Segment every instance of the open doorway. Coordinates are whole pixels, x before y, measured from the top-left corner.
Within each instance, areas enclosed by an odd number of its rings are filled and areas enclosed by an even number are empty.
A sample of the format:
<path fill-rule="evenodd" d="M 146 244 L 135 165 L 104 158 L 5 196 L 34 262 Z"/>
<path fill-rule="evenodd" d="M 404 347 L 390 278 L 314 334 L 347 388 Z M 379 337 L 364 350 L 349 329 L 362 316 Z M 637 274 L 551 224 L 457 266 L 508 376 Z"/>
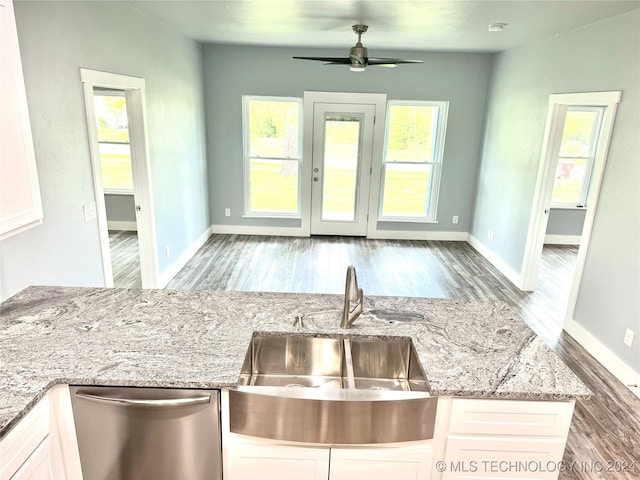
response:
<path fill-rule="evenodd" d="M 598 202 L 616 110 L 621 97 L 621 91 L 551 95 L 533 206 L 530 221 L 522 273 L 522 289 L 530 292 L 536 288 L 550 215 L 556 206 L 579 213 L 584 219 L 577 219 L 576 235 L 579 246 L 576 255 L 563 323 L 573 318 L 574 311 Z"/>
<path fill-rule="evenodd" d="M 135 263 L 134 270 L 139 263 L 139 286 L 143 288 L 156 288 L 160 287 L 155 225 L 145 118 L 145 80 L 140 78 L 89 70 L 81 68 L 81 77 L 84 87 L 85 104 L 93 170 L 95 197 L 105 286 L 132 286 L 114 283 L 114 272 L 119 275 L 120 258 L 112 254 L 108 230 L 123 232 L 136 231 L 138 255 L 127 254 Z M 120 219 L 112 216 L 120 214 Z"/>
<path fill-rule="evenodd" d="M 125 91 L 123 90 L 94 87 L 94 109 L 102 176 L 102 183 L 106 211 L 114 288 L 142 288 L 135 207 L 135 202 L 128 120 Z"/>

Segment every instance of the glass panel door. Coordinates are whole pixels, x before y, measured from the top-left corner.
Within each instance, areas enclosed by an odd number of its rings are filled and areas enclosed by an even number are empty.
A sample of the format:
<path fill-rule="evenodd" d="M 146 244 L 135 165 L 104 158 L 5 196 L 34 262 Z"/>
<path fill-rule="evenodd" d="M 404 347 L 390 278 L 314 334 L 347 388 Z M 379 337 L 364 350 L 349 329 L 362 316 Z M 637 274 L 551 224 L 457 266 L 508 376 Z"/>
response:
<path fill-rule="evenodd" d="M 354 115 L 346 116 L 337 116 L 332 114 L 325 115 L 324 156 L 323 160 L 324 168 L 324 177 L 322 199 L 322 212 L 321 216 L 323 221 L 354 221 L 356 216 L 358 181 L 358 172 L 361 141 L 362 117 Z"/>
<path fill-rule="evenodd" d="M 348 235 L 365 236 L 367 228 L 368 198 L 369 190 L 375 109 L 374 105 L 328 104 L 314 104 L 314 128 L 311 234 Z"/>

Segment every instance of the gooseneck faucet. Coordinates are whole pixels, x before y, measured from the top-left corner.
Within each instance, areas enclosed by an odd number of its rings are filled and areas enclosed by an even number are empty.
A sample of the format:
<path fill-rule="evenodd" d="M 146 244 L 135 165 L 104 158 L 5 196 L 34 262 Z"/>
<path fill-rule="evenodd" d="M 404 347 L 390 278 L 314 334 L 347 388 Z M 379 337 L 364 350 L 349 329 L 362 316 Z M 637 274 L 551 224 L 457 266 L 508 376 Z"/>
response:
<path fill-rule="evenodd" d="M 341 323 L 341 328 L 345 329 L 350 327 L 352 324 L 363 311 L 363 290 L 358 287 L 356 272 L 354 265 L 349 265 L 347 270 L 346 277 L 345 295 L 343 313 Z M 354 305 L 352 309 L 352 302 L 354 302 Z"/>

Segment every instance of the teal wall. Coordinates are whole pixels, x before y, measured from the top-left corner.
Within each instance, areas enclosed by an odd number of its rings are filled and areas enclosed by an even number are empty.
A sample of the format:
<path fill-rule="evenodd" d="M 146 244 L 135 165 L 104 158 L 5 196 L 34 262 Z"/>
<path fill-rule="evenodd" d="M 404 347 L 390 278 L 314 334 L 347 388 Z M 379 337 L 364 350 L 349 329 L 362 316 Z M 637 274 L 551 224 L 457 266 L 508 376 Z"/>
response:
<path fill-rule="evenodd" d="M 45 2 L 20 1 L 14 3 L 44 211 L 43 225 L 3 241 L 1 247 L 1 294 L 3 299 L 31 284 L 103 286 L 103 277 L 97 221 L 84 222 L 83 205 L 94 201 L 90 155 L 80 71 L 80 67 L 145 78 L 152 180 L 155 206 L 160 273 L 209 227 L 203 83 L 203 51 L 199 44 L 172 31 L 122 2 Z M 168 244 L 173 258 L 165 259 L 164 249 Z"/>
<path fill-rule="evenodd" d="M 295 60 L 291 56 L 343 56 L 345 51 L 260 47 L 210 45 L 205 47 L 205 63 L 208 154 L 210 171 L 210 205 L 213 224 L 252 226 L 299 226 L 299 220 L 277 221 L 243 217 L 243 151 L 241 122 L 242 94 L 303 97 L 304 91 L 386 93 L 389 100 L 433 100 L 450 102 L 438 214 L 439 224 L 389 223 L 379 228 L 407 230 L 449 231 L 468 232 L 470 225 L 482 141 L 487 94 L 493 59 L 493 54 L 475 54 L 377 51 L 375 55 L 424 59 L 424 64 L 399 66 L 393 69 L 371 67 L 361 73 L 350 72 L 346 67 L 326 66 L 319 62 Z M 225 218 L 223 210 L 231 207 L 232 216 Z M 459 215 L 459 224 L 452 225 L 452 215 Z"/>
<path fill-rule="evenodd" d="M 640 374 L 640 348 L 627 348 L 622 341 L 626 327 L 640 332 L 640 217 L 639 213 L 640 199 L 640 123 L 640 10 L 614 17 L 522 47 L 511 49 L 498 55 L 493 73 L 482 164 L 479 177 L 474 219 L 471 232 L 486 248 L 517 272 L 521 270 L 550 94 L 580 92 L 622 90 L 622 100 L 619 106 L 592 235 L 575 313 L 575 320 L 634 370 Z M 488 229 L 494 230 L 494 241 L 487 241 Z"/>

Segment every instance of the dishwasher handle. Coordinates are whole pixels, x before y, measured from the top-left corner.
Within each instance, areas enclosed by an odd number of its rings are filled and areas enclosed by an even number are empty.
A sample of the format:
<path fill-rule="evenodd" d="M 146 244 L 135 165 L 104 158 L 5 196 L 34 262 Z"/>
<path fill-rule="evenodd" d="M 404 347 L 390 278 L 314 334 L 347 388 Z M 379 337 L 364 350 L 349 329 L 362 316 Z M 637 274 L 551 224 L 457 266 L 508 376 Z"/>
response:
<path fill-rule="evenodd" d="M 78 391 L 75 393 L 76 397 L 92 401 L 120 405 L 118 406 L 147 407 L 158 408 L 175 407 L 190 406 L 210 403 L 211 398 L 209 394 L 192 397 L 167 399 L 146 399 L 122 398 L 100 395 L 87 392 Z"/>

